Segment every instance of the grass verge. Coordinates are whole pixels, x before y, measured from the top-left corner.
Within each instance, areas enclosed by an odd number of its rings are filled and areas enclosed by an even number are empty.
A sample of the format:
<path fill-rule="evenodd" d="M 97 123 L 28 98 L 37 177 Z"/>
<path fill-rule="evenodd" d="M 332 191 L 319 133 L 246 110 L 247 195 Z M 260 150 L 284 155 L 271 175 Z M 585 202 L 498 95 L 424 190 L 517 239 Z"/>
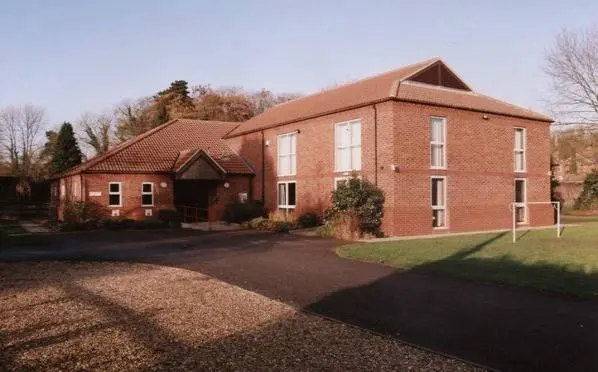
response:
<path fill-rule="evenodd" d="M 578 226 L 566 227 L 561 237 L 557 239 L 554 229 L 539 230 L 520 232 L 517 243 L 513 244 L 509 232 L 389 242 L 353 244 L 339 247 L 336 252 L 342 257 L 364 261 L 379 263 L 415 272 L 438 273 L 463 278 L 505 284 L 573 295 L 584 298 L 598 298 L 598 222 L 588 222 Z"/>

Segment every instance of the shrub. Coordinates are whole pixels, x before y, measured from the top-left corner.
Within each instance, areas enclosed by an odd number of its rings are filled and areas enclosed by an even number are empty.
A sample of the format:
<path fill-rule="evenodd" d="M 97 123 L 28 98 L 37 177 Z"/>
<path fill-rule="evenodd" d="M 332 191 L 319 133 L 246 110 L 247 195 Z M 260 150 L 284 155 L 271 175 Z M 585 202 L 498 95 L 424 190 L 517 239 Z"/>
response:
<path fill-rule="evenodd" d="M 358 216 L 351 212 L 340 212 L 326 222 L 325 227 L 319 231 L 319 235 L 325 237 L 332 237 L 343 240 L 352 240 L 359 239 L 363 233 L 360 229 L 360 221 Z"/>
<path fill-rule="evenodd" d="M 278 209 L 268 213 L 268 219 L 272 221 L 276 221 L 293 222 L 295 219 L 292 209 L 291 211 L 279 210 Z"/>
<path fill-rule="evenodd" d="M 162 223 L 163 225 L 168 227 L 177 228 L 181 226 L 182 220 L 182 215 L 177 210 L 171 209 L 162 209 L 158 211 L 158 218 Z"/>
<path fill-rule="evenodd" d="M 333 234 L 336 229 L 341 229 L 340 224 L 349 222 L 358 221 L 356 228 L 359 234 L 365 233 L 378 234 L 383 215 L 384 196 L 383 191 L 368 181 L 353 177 L 337 187 L 332 193 L 331 200 L 331 206 L 325 213 L 327 221 L 333 223 Z"/>
<path fill-rule="evenodd" d="M 292 222 L 284 221 L 273 221 L 271 225 L 271 231 L 282 233 L 287 233 L 292 229 L 294 228 L 294 224 Z"/>
<path fill-rule="evenodd" d="M 105 209 L 100 205 L 94 202 L 72 201 L 66 203 L 64 210 L 64 224 L 74 229 L 93 228 L 97 227 L 101 222 L 105 215 Z"/>
<path fill-rule="evenodd" d="M 265 217 L 265 211 L 264 207 L 262 203 L 258 201 L 250 201 L 242 202 L 236 201 L 236 202 L 227 203 L 223 217 L 223 220 L 228 223 L 238 223 L 245 222 L 258 217 Z"/>
<path fill-rule="evenodd" d="M 304 213 L 298 217 L 296 221 L 299 228 L 308 228 L 315 227 L 321 225 L 321 219 L 319 215 L 315 213 Z"/>
<path fill-rule="evenodd" d="M 258 217 L 253 219 L 248 222 L 248 228 L 258 230 L 269 230 L 271 226 L 270 220 L 267 219 L 263 217 Z"/>
<path fill-rule="evenodd" d="M 587 175 L 584 181 L 583 186 L 583 190 L 578 198 L 575 203 L 575 209 L 580 209 L 587 210 L 592 209 L 598 207 L 598 170 L 594 170 Z"/>

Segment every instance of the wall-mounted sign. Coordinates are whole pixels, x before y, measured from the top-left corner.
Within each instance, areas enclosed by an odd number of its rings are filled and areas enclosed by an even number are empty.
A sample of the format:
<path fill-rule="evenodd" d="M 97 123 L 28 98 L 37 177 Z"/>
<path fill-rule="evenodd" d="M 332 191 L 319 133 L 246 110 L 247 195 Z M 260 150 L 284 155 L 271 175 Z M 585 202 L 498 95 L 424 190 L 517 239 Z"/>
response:
<path fill-rule="evenodd" d="M 94 191 L 90 191 L 89 194 L 90 197 L 98 197 L 102 196 L 102 192 Z"/>
<path fill-rule="evenodd" d="M 165 182 L 161 182 L 160 185 L 161 188 L 165 188 L 167 187 L 167 183 Z"/>

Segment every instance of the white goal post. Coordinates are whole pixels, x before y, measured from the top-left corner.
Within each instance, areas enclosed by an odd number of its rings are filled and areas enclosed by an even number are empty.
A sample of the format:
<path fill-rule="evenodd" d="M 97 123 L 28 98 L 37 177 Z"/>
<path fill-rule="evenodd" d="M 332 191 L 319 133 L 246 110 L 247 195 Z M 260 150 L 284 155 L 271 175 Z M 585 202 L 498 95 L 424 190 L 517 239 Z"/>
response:
<path fill-rule="evenodd" d="M 528 211 L 528 205 L 551 204 L 556 211 L 557 216 L 556 221 L 557 237 L 561 237 L 561 230 L 560 213 L 561 209 L 560 202 L 556 201 L 538 201 L 534 202 L 517 203 L 515 202 L 511 203 L 510 207 L 512 214 L 512 240 L 515 244 L 517 237 L 516 232 L 517 228 L 517 224 L 516 211 L 517 207 L 525 206 L 526 214 L 526 218 Z"/>

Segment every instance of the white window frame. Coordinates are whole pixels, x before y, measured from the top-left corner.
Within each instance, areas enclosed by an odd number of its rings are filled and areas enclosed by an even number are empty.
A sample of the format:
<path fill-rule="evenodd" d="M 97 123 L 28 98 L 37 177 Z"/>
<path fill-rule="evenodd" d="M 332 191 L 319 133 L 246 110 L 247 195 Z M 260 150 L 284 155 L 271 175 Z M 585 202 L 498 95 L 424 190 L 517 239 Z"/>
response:
<path fill-rule="evenodd" d="M 447 169 L 447 158 L 446 154 L 447 142 L 447 121 L 446 117 L 436 116 L 431 116 L 430 119 L 429 131 L 430 135 L 430 169 Z M 442 121 L 443 131 L 443 137 L 444 141 L 442 142 L 433 140 L 432 131 L 432 124 L 435 119 L 439 119 Z M 433 151 L 432 149 L 436 146 L 442 146 L 442 153 L 443 165 L 433 165 Z"/>
<path fill-rule="evenodd" d="M 144 207 L 153 207 L 155 202 L 154 199 L 154 183 L 152 182 L 142 182 L 141 185 L 141 206 Z M 143 196 L 145 195 L 151 195 L 152 199 L 152 203 L 150 204 L 144 204 L 143 201 Z M 143 190 L 143 186 L 146 185 L 150 185 L 151 187 L 151 192 L 144 192 Z"/>
<path fill-rule="evenodd" d="M 444 226 L 440 226 L 436 227 L 432 225 L 433 230 L 441 230 L 448 229 L 449 224 L 448 211 L 448 184 L 446 176 L 438 176 L 432 175 L 434 176 L 430 176 L 430 204 L 432 212 L 432 219 L 433 217 L 433 210 L 444 210 Z M 443 196 L 444 204 L 436 206 L 432 205 L 433 195 L 433 189 L 432 184 L 434 179 L 443 179 Z"/>
<path fill-rule="evenodd" d="M 123 197 L 122 186 L 122 182 L 109 182 L 108 189 L 108 207 L 122 207 Z M 110 204 L 110 195 L 119 195 L 119 203 L 118 205 L 114 204 Z M 111 185 L 113 185 L 114 184 L 118 184 L 119 186 L 119 192 L 112 192 L 111 189 Z"/>
<path fill-rule="evenodd" d="M 513 154 L 514 172 L 519 173 L 525 173 L 527 168 L 527 159 L 526 155 L 527 141 L 527 137 L 526 128 L 520 127 L 514 127 L 514 131 Z M 516 141 L 516 137 L 521 130 L 523 136 L 522 141 L 522 148 L 518 149 L 515 147 Z M 517 156 L 519 153 L 522 155 L 523 165 L 523 169 L 518 169 Z"/>
<path fill-rule="evenodd" d="M 296 208 L 297 200 L 297 182 L 294 180 L 288 180 L 284 181 L 281 181 L 277 182 L 277 195 L 276 193 L 277 201 L 277 208 L 287 210 Z M 295 186 L 295 205 L 289 205 L 288 203 L 289 199 L 288 184 L 289 184 L 294 182 Z M 285 184 L 286 193 L 285 204 L 280 204 L 280 197 L 279 193 L 280 187 L 281 184 Z"/>
<path fill-rule="evenodd" d="M 529 214 L 527 202 L 527 178 L 515 178 L 513 184 L 513 208 L 524 208 L 524 220 L 521 222 L 516 222 L 517 224 L 522 225 L 528 224 L 529 220 Z M 516 185 L 517 181 L 523 181 L 523 195 L 524 199 L 523 202 L 516 202 Z M 516 211 L 512 212 L 516 215 Z"/>
<path fill-rule="evenodd" d="M 353 134 L 353 130 L 350 128 L 349 143 L 347 147 L 339 147 L 339 139 L 337 136 L 338 131 L 338 127 L 343 126 L 348 126 L 352 129 L 352 125 L 358 123 L 360 127 L 360 135 L 362 132 L 362 122 L 361 118 L 335 123 L 334 128 L 334 134 L 335 140 L 334 145 L 335 167 L 335 172 L 361 171 L 362 167 L 362 136 L 360 136 L 359 141 L 359 145 L 352 145 Z M 349 166 L 347 169 L 343 169 L 339 168 L 338 149 L 344 149 L 348 148 L 349 149 Z M 358 168 L 354 166 L 353 151 L 354 148 L 359 148 L 360 164 Z"/>
<path fill-rule="evenodd" d="M 281 134 L 277 136 L 277 176 L 292 176 L 296 175 L 297 165 L 297 155 L 296 157 L 297 149 L 297 131 Z M 294 137 L 295 141 L 295 152 L 292 152 L 292 145 L 289 153 L 285 154 L 281 154 L 281 145 L 280 147 L 281 139 L 285 137 L 293 137 Z M 282 173 L 280 163 L 281 165 L 281 157 L 288 157 L 289 165 L 289 173 Z M 292 138 L 291 139 L 292 144 Z"/>

